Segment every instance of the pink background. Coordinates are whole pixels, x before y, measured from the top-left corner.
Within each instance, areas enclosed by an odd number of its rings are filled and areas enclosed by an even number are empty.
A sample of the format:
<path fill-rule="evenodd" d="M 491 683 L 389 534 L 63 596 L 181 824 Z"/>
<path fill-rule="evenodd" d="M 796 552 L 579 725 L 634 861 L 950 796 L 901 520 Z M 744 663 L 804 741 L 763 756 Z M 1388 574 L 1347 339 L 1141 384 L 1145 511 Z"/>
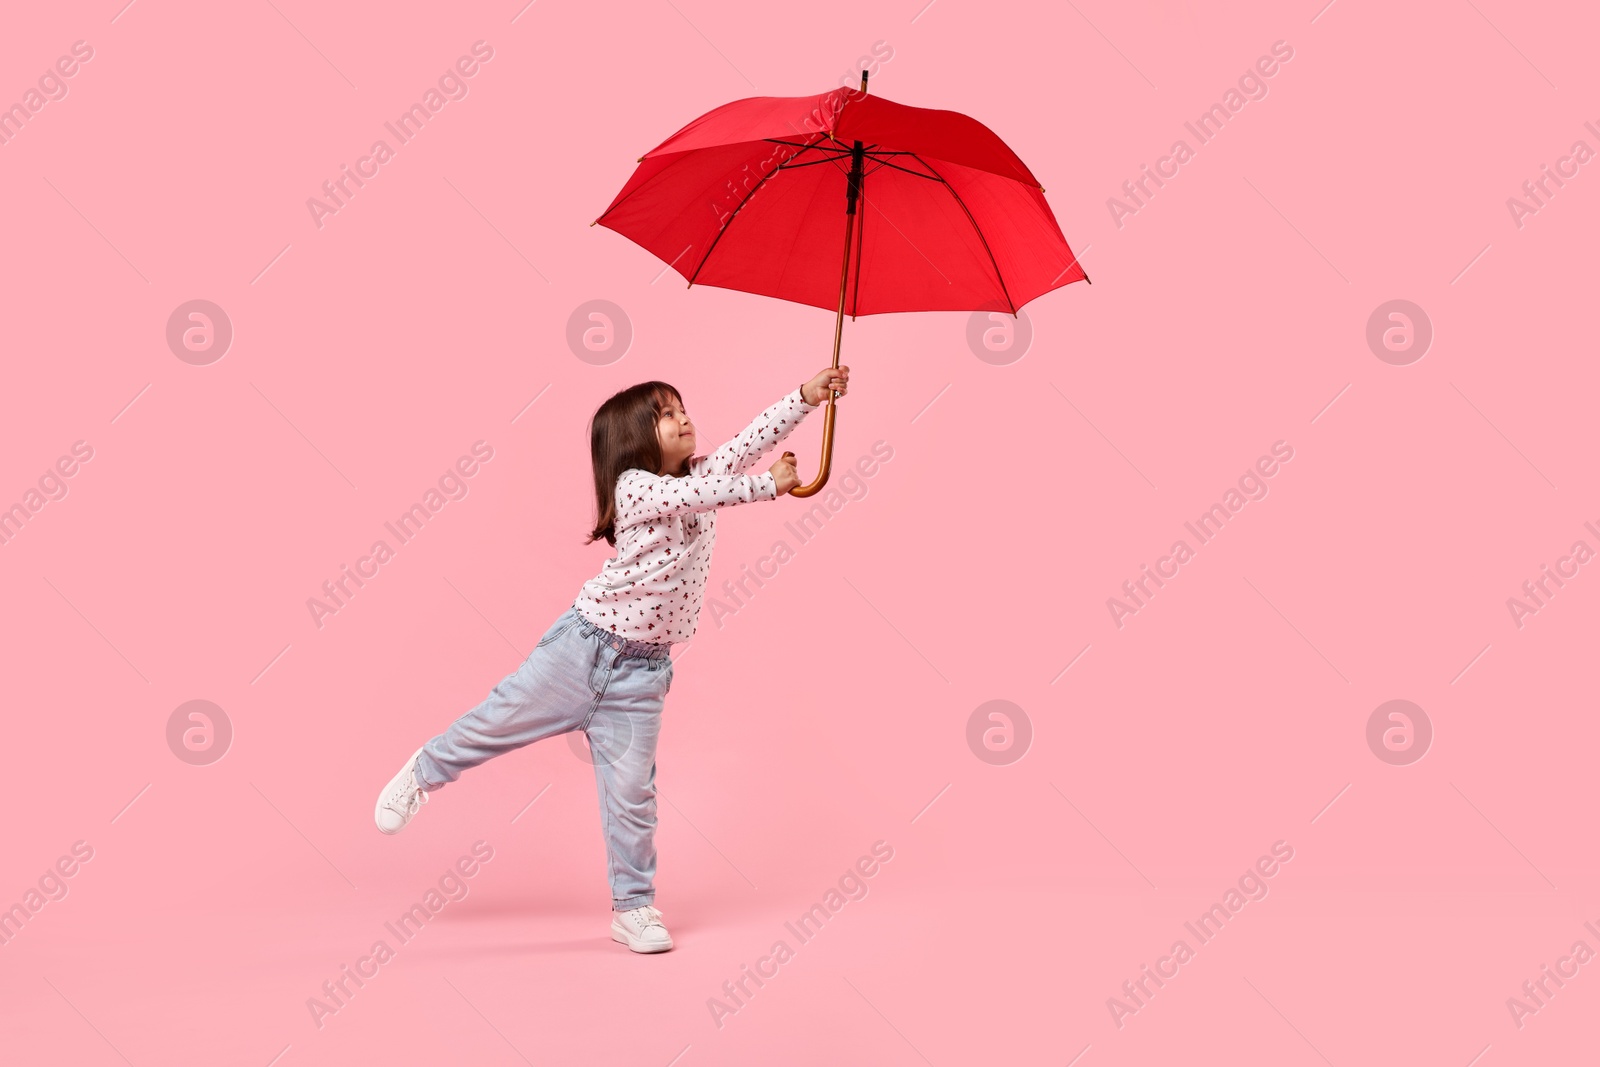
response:
<path fill-rule="evenodd" d="M 0 952 L 5 1062 L 35 1064 L 629 1063 L 1553 1064 L 1592 1052 L 1600 966 L 1592 962 L 1519 1028 L 1505 1002 L 1600 923 L 1594 828 L 1593 631 L 1600 580 L 1589 565 L 1519 629 L 1505 603 L 1600 520 L 1592 436 L 1594 163 L 1518 228 L 1505 203 L 1598 120 L 1590 13 L 1507 3 L 1152 5 L 836 4 L 775 8 L 728 3 L 364 5 L 111 2 L 20 7 L 0 40 L 0 102 L 13 101 L 80 38 L 95 54 L 0 153 L 6 203 L 0 504 L 17 502 L 76 440 L 95 454 L 0 552 L 6 787 L 0 904 L 16 902 L 79 840 L 95 853 Z M 681 387 L 711 446 L 831 359 L 830 313 L 684 282 L 594 219 L 649 149 L 697 115 L 739 96 L 824 93 L 882 41 L 874 93 L 983 120 L 1029 164 L 1092 278 L 1031 303 L 1032 347 L 1005 366 L 975 357 L 963 313 L 884 315 L 847 323 L 835 473 L 885 440 L 894 458 L 742 608 L 716 626 L 709 601 L 808 507 L 793 498 L 724 513 L 706 609 L 666 707 L 659 759 L 658 902 L 679 947 L 649 958 L 612 943 L 593 771 L 558 738 L 474 770 L 395 839 L 373 828 L 372 799 L 403 758 L 511 671 L 608 553 L 581 541 L 593 509 L 584 422 L 616 388 L 657 376 Z M 305 1004 L 479 839 L 495 850 L 469 888 L 319 1029 Z M 495 458 L 321 630 L 304 604 L 479 439 Z M 304 205 L 478 39 L 494 59 L 321 230 Z M 1105 604 L 1280 439 L 1295 458 L 1122 629 Z M 1280 839 L 1295 858 L 1121 1028 L 1106 1005 Z M 1255 99 L 1119 229 L 1107 205 L 1280 39 L 1295 50 Z M 721 1028 L 706 1005 L 880 839 L 895 856 Z M 220 304 L 235 329 L 230 350 L 206 367 L 179 361 L 164 340 L 169 315 L 193 298 Z M 221 706 L 235 730 L 225 758 L 205 767 L 179 761 L 165 739 L 173 709 L 198 698 Z M 1415 701 L 1435 730 L 1425 759 L 1391 766 L 1367 747 L 1367 719 L 1388 699 Z M 625 357 L 596 367 L 568 348 L 568 316 L 594 298 L 623 307 L 635 332 Z M 1420 361 L 1391 366 L 1366 344 L 1368 317 L 1395 298 L 1424 308 L 1435 338 Z M 1020 706 L 1034 734 L 1021 760 L 991 766 L 967 746 L 968 718 L 991 699 Z M 815 470 L 820 418 L 791 439 L 806 478 Z"/>

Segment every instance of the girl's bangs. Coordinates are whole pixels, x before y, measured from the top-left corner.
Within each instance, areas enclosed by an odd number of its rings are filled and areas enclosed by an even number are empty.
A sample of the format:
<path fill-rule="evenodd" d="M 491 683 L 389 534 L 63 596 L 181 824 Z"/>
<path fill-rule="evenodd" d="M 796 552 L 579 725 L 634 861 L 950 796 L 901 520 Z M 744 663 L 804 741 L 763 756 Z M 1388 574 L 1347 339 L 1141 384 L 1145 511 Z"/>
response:
<path fill-rule="evenodd" d="M 665 406 L 670 403 L 676 404 L 681 410 L 683 406 L 682 398 L 670 389 L 664 388 L 658 388 L 652 393 L 651 398 L 654 410 L 658 415 Z"/>

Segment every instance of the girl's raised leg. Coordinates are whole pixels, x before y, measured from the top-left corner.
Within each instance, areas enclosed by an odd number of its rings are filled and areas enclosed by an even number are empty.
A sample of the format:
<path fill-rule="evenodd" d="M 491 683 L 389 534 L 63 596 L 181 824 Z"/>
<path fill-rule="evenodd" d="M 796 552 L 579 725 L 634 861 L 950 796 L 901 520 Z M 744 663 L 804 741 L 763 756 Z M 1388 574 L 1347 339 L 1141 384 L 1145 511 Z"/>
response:
<path fill-rule="evenodd" d="M 481 703 L 454 721 L 444 732 L 426 742 L 417 758 L 416 777 L 423 791 L 433 791 L 457 779 L 463 771 L 504 753 L 547 737 L 579 728 L 597 699 L 591 684 L 597 646 L 580 634 L 580 617 L 572 608 L 559 617 L 520 666 L 504 678 Z"/>

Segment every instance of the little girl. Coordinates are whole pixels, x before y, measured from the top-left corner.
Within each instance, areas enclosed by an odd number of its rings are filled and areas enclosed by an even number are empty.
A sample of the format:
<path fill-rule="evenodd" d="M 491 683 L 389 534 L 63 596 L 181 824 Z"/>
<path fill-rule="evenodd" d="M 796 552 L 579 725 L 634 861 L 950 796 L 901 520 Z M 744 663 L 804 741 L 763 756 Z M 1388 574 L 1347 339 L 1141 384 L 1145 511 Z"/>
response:
<path fill-rule="evenodd" d="M 613 395 L 593 415 L 590 432 L 598 518 L 586 544 L 602 538 L 619 550 L 556 619 L 521 666 L 497 685 L 486 699 L 416 751 L 378 796 L 374 817 L 381 832 L 392 835 L 404 828 L 432 793 L 488 759 L 544 738 L 579 729 L 588 736 L 597 783 L 613 908 L 611 938 L 637 952 L 669 951 L 673 944 L 654 902 L 655 754 L 662 707 L 673 678 L 670 644 L 689 640 L 695 631 L 715 539 L 716 510 L 724 506 L 773 499 L 800 485 L 791 451 L 758 476 L 744 473 L 828 398 L 847 393 L 849 367 L 829 367 L 767 409 L 739 434 L 708 456 L 694 456 L 695 433 L 678 390 L 661 381 L 644 382 Z"/>

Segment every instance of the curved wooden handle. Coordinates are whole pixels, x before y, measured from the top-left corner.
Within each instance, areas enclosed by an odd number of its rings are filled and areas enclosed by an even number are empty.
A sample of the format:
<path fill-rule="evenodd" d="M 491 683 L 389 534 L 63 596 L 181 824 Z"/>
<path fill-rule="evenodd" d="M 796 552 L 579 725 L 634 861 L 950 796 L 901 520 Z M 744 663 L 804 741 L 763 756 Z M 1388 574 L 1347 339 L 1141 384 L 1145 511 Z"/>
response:
<path fill-rule="evenodd" d="M 836 394 L 830 389 L 826 404 L 820 470 L 818 476 L 812 483 L 791 489 L 789 495 L 797 497 L 808 497 L 819 491 L 826 483 L 830 474 L 834 427 L 837 411 L 834 401 Z"/>

